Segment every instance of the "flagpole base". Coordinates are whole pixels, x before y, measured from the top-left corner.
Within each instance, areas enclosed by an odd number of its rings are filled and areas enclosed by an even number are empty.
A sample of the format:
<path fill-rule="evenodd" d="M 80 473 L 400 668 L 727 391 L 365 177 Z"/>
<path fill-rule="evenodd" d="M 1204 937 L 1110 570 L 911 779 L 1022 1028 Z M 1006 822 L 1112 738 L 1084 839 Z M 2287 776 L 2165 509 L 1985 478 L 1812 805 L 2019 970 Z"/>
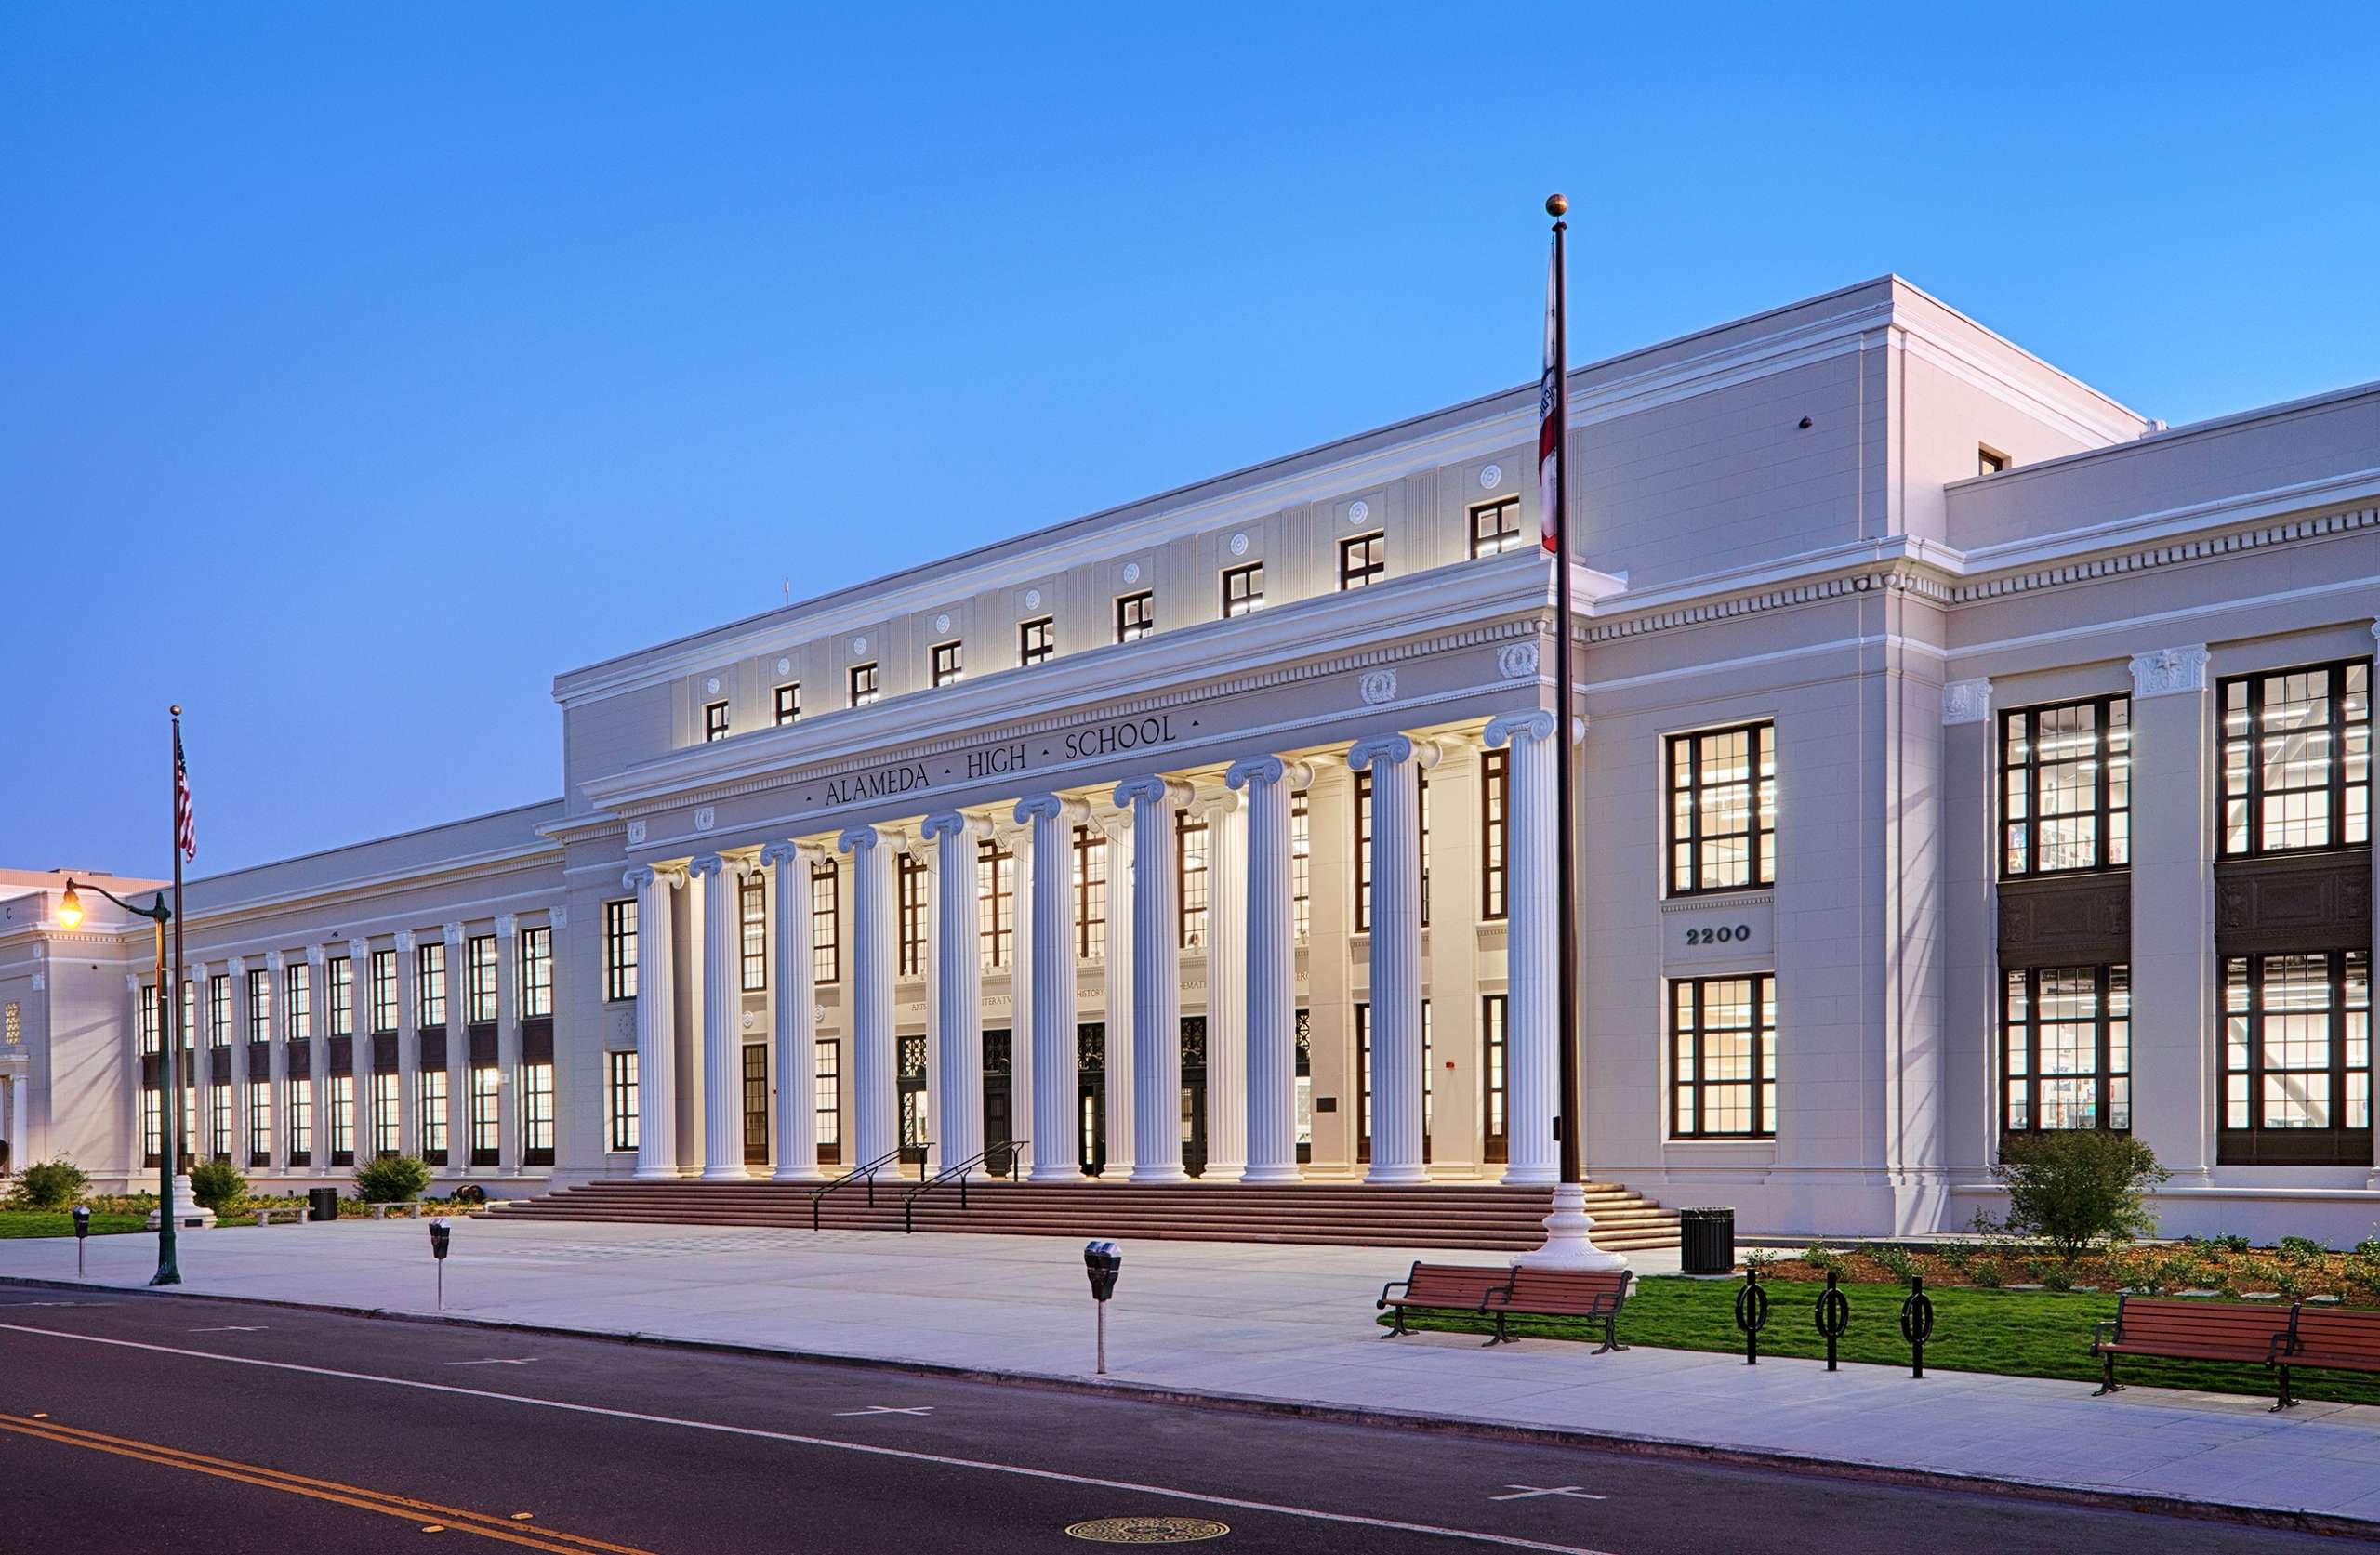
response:
<path fill-rule="evenodd" d="M 1628 1259 L 1620 1254 L 1597 1248 L 1592 1241 L 1593 1218 L 1586 1213 L 1583 1183 L 1559 1183 L 1554 1188 L 1552 1210 L 1543 1221 L 1548 1238 L 1541 1247 L 1514 1257 L 1511 1262 L 1521 1268 L 1589 1272 L 1614 1272 L 1628 1269 Z"/>
<path fill-rule="evenodd" d="M 193 1198 L 190 1176 L 181 1172 L 173 1180 L 171 1209 L 175 1226 L 184 1229 L 207 1229 L 217 1225 L 217 1217 L 214 1211 L 198 1205 Z M 148 1230 L 159 1230 L 160 1214 L 152 1209 L 148 1218 Z"/>

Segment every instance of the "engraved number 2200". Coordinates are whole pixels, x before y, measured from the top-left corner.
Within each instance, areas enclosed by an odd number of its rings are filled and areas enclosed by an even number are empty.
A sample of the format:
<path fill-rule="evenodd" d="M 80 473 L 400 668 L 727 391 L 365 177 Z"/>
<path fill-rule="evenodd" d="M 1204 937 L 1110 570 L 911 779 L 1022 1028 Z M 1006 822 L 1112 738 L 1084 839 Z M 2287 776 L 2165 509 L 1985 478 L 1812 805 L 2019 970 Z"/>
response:
<path fill-rule="evenodd" d="M 1688 945 L 1705 945 L 1729 942 L 1740 940 L 1749 941 L 1751 929 L 1747 924 L 1712 928 L 1690 929 L 1686 931 L 1686 942 Z"/>

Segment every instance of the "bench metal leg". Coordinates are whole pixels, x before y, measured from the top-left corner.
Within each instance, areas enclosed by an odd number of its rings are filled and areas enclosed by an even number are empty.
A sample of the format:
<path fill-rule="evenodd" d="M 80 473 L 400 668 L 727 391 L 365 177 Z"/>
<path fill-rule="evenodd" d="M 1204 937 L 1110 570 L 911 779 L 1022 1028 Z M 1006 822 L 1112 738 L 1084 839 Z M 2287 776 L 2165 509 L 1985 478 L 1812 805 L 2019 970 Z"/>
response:
<path fill-rule="evenodd" d="M 1516 1342 L 1516 1337 L 1510 1335 L 1507 1326 L 1507 1314 L 1500 1310 L 1495 1315 L 1495 1331 L 1493 1336 L 1482 1348 L 1490 1348 L 1503 1344 Z"/>
<path fill-rule="evenodd" d="M 2278 1368 L 2280 1379 L 2280 1389 L 2278 1400 L 2271 1411 L 2277 1413 L 2294 1406 L 2300 1402 L 2293 1396 L 2290 1367 L 2283 1365 Z"/>
<path fill-rule="evenodd" d="M 2115 1377 L 2113 1357 L 2111 1353 L 2103 1353 L 2103 1382 L 2092 1396 L 2098 1397 L 2122 1390 L 2122 1386 L 2116 1381 Z"/>
<path fill-rule="evenodd" d="M 1618 1351 L 1623 1351 L 1629 1348 L 1616 1340 L 1616 1315 L 1604 1318 L 1604 1343 L 1590 1354 L 1596 1355 Z"/>
<path fill-rule="evenodd" d="M 1408 1331 L 1405 1317 L 1405 1310 L 1401 1305 L 1392 1309 L 1394 1316 L 1393 1326 L 1382 1338 L 1403 1337 Z"/>

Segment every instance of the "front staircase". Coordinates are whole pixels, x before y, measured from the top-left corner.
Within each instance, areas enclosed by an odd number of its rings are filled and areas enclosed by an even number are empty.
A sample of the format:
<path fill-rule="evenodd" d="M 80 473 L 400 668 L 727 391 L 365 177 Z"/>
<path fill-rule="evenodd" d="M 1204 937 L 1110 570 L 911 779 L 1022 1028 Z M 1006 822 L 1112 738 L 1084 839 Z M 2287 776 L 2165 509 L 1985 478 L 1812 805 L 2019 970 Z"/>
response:
<path fill-rule="evenodd" d="M 1329 1181 L 1267 1185 L 1198 1182 L 1138 1185 L 1085 1179 L 1049 1186 L 972 1180 L 963 1207 L 956 1185 L 940 1184 L 910 1206 L 917 1232 L 1324 1245 L 1518 1252 L 1541 1245 L 1549 1189 L 1440 1182 L 1402 1188 Z M 536 1199 L 504 1201 L 495 1214 L 506 1221 L 579 1221 L 811 1228 L 815 1188 L 800 1184 L 618 1180 L 588 1183 Z M 1616 1184 L 1589 1183 L 1586 1201 L 1597 1245 L 1617 1251 L 1675 1247 L 1679 1237 L 1677 1215 Z M 917 1183 L 887 1178 L 878 1179 L 872 1208 L 860 1183 L 842 1187 L 817 1203 L 822 1230 L 902 1232 L 906 1199 Z"/>

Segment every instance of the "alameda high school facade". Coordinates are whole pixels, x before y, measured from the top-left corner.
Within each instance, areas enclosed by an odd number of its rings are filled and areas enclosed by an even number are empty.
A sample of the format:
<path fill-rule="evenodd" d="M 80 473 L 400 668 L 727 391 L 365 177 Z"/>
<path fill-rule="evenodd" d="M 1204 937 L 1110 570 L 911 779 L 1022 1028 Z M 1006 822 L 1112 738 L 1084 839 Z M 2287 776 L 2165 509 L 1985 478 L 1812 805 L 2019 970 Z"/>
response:
<path fill-rule="evenodd" d="M 563 674 L 561 799 L 197 881 L 189 891 L 190 1139 L 274 1186 L 343 1178 L 357 1159 L 399 1150 L 509 1194 L 614 1175 L 812 1180 L 894 1152 L 936 1167 L 1014 1150 L 1029 1179 L 1552 1179 L 1556 1112 L 1553 801 L 1565 731 L 1580 765 L 1580 1128 L 1591 1174 L 1671 1203 L 1732 1203 L 1753 1231 L 1886 1233 L 1964 1226 L 2008 1135 L 2049 1128 L 2129 1129 L 2175 1173 L 2159 1200 L 2166 1229 L 2362 1237 L 2380 1220 L 2372 1109 L 2372 679 L 2380 586 L 2380 385 L 2166 429 L 1890 277 L 1576 370 L 1570 384 L 1578 706 L 1556 707 L 1550 569 L 1538 543 L 1532 385 Z M 16 1161 L 70 1155 L 109 1187 L 148 1180 L 165 1124 L 148 925 L 98 911 L 73 931 L 56 920 L 63 875 L 0 875 L 0 1128 Z"/>

